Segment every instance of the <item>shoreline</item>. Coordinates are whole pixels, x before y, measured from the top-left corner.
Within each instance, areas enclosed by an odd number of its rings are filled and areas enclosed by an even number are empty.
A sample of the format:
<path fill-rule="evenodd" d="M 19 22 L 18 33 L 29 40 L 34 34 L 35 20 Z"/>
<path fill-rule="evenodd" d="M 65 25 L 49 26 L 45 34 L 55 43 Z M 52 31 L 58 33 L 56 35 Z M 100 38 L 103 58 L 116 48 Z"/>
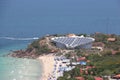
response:
<path fill-rule="evenodd" d="M 54 67 L 54 60 L 55 56 L 51 54 L 46 55 L 40 56 L 37 58 L 41 63 L 42 61 L 42 75 L 40 79 L 41 80 L 48 80 L 53 71 Z"/>

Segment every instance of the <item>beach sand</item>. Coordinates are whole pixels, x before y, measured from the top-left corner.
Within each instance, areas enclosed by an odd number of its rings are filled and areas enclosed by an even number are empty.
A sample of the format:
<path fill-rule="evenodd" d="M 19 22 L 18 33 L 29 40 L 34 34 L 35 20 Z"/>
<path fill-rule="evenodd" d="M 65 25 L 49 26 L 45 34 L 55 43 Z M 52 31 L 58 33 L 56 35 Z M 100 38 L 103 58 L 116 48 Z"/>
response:
<path fill-rule="evenodd" d="M 54 68 L 54 56 L 50 54 L 49 55 L 45 55 L 41 56 L 38 58 L 40 61 L 41 62 L 42 61 L 43 70 L 42 77 L 40 80 L 48 80 L 49 76 L 52 72 Z"/>

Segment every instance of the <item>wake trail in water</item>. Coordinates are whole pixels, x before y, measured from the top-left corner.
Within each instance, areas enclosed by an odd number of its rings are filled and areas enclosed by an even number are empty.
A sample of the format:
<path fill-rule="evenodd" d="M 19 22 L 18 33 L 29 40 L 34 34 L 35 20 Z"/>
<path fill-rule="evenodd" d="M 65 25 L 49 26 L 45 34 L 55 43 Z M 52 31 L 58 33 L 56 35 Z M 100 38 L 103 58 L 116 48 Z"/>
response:
<path fill-rule="evenodd" d="M 40 39 L 38 37 L 28 38 L 21 38 L 9 37 L 0 37 L 0 39 L 4 39 L 13 40 L 33 40 Z"/>

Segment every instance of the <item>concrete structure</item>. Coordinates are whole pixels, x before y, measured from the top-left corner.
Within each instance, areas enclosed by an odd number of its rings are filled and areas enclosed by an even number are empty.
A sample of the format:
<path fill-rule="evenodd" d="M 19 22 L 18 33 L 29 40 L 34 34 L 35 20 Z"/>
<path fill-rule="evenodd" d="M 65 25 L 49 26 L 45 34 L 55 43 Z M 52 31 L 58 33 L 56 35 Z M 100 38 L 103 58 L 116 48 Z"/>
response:
<path fill-rule="evenodd" d="M 97 49 L 101 51 L 103 51 L 105 46 L 105 44 L 101 42 L 97 42 L 93 43 L 92 47 L 93 49 Z"/>
<path fill-rule="evenodd" d="M 112 42 L 116 41 L 116 38 L 108 38 L 107 41 Z"/>
<path fill-rule="evenodd" d="M 92 41 L 93 43 L 95 39 L 90 37 L 78 36 L 74 36 L 76 35 L 73 36 L 69 37 L 71 36 L 67 37 L 69 36 L 64 37 L 66 36 L 60 37 L 55 37 L 51 39 L 54 43 L 55 42 L 57 47 L 62 48 L 66 48 L 70 49 L 77 48 L 83 48 L 88 49 L 92 47 Z"/>

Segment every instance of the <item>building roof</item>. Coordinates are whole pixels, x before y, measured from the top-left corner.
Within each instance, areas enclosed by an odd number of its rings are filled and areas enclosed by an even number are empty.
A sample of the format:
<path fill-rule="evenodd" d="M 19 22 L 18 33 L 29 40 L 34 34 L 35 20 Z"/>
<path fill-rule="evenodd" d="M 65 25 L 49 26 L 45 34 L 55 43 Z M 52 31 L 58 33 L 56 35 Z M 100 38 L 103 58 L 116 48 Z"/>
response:
<path fill-rule="evenodd" d="M 120 74 L 116 74 L 118 75 L 113 76 L 113 78 L 120 79 Z"/>
<path fill-rule="evenodd" d="M 52 38 L 52 41 L 57 42 L 63 44 L 68 48 L 73 48 L 78 46 L 87 44 L 92 42 L 96 39 L 89 37 L 77 36 L 75 37 L 56 37 Z"/>
<path fill-rule="evenodd" d="M 82 77 L 74 77 L 78 80 L 86 80 Z"/>
<path fill-rule="evenodd" d="M 74 34 L 68 34 L 67 37 L 76 37 L 76 35 Z"/>
<path fill-rule="evenodd" d="M 103 78 L 99 77 L 94 77 L 95 80 L 103 80 Z"/>
<path fill-rule="evenodd" d="M 84 61 L 80 61 L 81 66 L 82 65 L 86 65 L 88 63 Z"/>
<path fill-rule="evenodd" d="M 95 68 L 95 66 L 86 66 L 87 71 L 89 69 Z"/>
<path fill-rule="evenodd" d="M 86 57 L 81 57 L 76 59 L 78 60 L 76 61 L 82 61 L 86 60 Z"/>
<path fill-rule="evenodd" d="M 116 38 L 108 38 L 107 40 L 112 42 L 116 40 Z"/>

